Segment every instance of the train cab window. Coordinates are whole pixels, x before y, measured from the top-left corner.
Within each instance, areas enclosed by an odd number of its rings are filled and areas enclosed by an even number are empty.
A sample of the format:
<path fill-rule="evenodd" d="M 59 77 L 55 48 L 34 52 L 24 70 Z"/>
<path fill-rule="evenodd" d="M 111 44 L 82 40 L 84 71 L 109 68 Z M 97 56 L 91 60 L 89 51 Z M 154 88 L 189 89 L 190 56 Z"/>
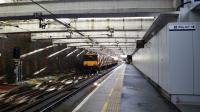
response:
<path fill-rule="evenodd" d="M 84 58 L 85 61 L 96 61 L 97 59 L 97 55 L 85 55 Z"/>

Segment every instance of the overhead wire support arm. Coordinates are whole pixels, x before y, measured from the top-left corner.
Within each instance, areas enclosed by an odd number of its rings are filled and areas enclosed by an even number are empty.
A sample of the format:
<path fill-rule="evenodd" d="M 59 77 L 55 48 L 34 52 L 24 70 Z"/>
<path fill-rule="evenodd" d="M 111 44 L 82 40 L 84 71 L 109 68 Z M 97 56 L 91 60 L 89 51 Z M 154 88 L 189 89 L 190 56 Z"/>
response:
<path fill-rule="evenodd" d="M 70 24 L 66 23 L 63 22 L 57 19 L 58 17 L 46 8 L 41 5 L 33 0 L 29 0 L 40 7 L 46 11 L 50 14 L 51 14 L 52 18 L 53 19 L 57 22 L 61 24 L 66 27 L 66 28 L 70 28 L 70 30 L 68 29 L 68 31 L 71 31 L 71 30 L 72 29 L 76 30 L 76 28 L 73 28 Z M 86 36 L 82 33 L 77 31 L 73 31 L 75 32 L 81 35 L 82 36 Z"/>
<path fill-rule="evenodd" d="M 52 20 L 53 19 L 57 22 L 63 25 L 68 28 L 72 28 L 71 27 L 69 24 L 65 23 L 64 23 L 61 21 L 57 19 L 57 16 L 47 9 L 38 3 L 33 0 L 29 0 L 40 7 L 46 11 L 50 14 L 51 14 L 52 18 L 53 16 Z"/>
<path fill-rule="evenodd" d="M 67 29 L 69 33 L 70 32 L 72 31 L 78 33 L 78 34 L 87 38 L 93 43 L 97 43 L 95 42 L 94 41 L 94 40 L 89 37 L 86 36 L 82 33 L 78 31 L 76 31 L 78 30 L 70 25 L 71 24 L 65 23 L 57 19 L 58 17 L 46 8 L 42 6 L 42 5 L 38 3 L 33 0 L 30 0 L 31 2 L 37 5 L 46 11 L 50 14 L 51 14 L 52 18 L 52 19 L 61 24 L 67 28 L 69 29 Z"/>
<path fill-rule="evenodd" d="M 53 13 L 43 6 L 37 2 L 33 0 L 30 0 L 31 2 L 37 5 L 49 13 L 52 17 L 52 19 L 66 27 L 67 29 L 68 27 L 67 31 L 68 29 L 68 32 L 75 32 L 84 37 L 85 38 L 89 39 L 92 43 L 93 44 L 98 44 L 96 45 L 100 44 L 96 41 L 95 41 L 90 37 L 86 35 L 85 35 L 82 33 L 78 31 L 76 31 L 78 30 L 70 25 L 71 24 L 65 23 L 63 22 L 56 18 L 59 18 Z"/>

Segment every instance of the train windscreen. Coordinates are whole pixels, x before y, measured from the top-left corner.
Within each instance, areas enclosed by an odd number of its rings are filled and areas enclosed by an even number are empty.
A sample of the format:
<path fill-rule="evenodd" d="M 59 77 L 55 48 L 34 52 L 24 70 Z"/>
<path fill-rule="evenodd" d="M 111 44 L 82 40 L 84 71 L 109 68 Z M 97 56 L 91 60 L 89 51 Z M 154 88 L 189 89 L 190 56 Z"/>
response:
<path fill-rule="evenodd" d="M 84 57 L 84 61 L 97 61 L 97 55 L 85 55 Z"/>

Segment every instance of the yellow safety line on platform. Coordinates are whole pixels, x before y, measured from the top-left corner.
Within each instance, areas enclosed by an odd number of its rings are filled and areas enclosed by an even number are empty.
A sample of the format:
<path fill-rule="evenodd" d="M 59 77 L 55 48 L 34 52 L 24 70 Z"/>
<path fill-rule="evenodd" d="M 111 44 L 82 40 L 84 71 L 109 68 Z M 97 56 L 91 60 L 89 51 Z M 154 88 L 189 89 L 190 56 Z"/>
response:
<path fill-rule="evenodd" d="M 125 65 L 120 72 L 119 70 L 119 72 L 116 77 L 114 87 L 110 90 L 109 94 L 106 99 L 101 111 L 102 112 L 119 112 L 120 110 L 121 93 L 121 92 L 123 85 L 123 77 L 125 76 L 121 74 L 124 74 L 125 70 Z"/>
<path fill-rule="evenodd" d="M 110 75 L 98 85 L 101 85 L 99 86 L 92 91 L 79 105 L 71 112 L 77 112 L 88 100 L 102 85 L 111 77 L 114 75 L 113 73 Z M 114 72 L 118 70 L 119 68 L 118 66 L 114 71 Z"/>
<path fill-rule="evenodd" d="M 102 109 L 101 112 L 106 112 L 107 110 L 108 104 L 107 100 L 104 104 Z"/>
<path fill-rule="evenodd" d="M 109 94 L 109 96 L 111 96 L 113 92 L 114 89 L 112 88 Z"/>

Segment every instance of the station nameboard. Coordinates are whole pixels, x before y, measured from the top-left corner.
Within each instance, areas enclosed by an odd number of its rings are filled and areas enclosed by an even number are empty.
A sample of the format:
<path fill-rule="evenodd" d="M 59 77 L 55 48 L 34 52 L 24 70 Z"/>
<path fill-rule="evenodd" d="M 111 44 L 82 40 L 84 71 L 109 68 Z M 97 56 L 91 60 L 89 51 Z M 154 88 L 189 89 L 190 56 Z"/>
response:
<path fill-rule="evenodd" d="M 169 25 L 169 31 L 183 31 L 196 30 L 196 29 L 195 25 Z"/>
<path fill-rule="evenodd" d="M 192 0 L 192 2 L 200 2 L 200 0 Z"/>

